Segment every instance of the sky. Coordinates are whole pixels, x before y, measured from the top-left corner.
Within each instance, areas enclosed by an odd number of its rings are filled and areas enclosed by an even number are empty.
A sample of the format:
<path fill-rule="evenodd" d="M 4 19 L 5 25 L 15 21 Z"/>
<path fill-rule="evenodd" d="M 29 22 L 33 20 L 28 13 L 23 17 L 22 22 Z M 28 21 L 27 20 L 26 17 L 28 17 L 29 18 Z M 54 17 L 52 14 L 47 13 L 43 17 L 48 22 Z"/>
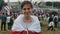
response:
<path fill-rule="evenodd" d="M 57 2 L 55 1 L 60 2 L 60 0 L 32 0 L 32 2 L 37 2 L 35 1 L 40 2 L 42 1 L 43 2 L 49 1 L 52 2 L 54 2 L 52 1 Z M 16 2 L 21 1 L 21 2 L 25 0 L 9 0 L 9 2 Z M 3 0 L 6 2 L 8 2 L 8 0 Z M 30 1 L 31 0 L 29 0 L 29 1 Z"/>

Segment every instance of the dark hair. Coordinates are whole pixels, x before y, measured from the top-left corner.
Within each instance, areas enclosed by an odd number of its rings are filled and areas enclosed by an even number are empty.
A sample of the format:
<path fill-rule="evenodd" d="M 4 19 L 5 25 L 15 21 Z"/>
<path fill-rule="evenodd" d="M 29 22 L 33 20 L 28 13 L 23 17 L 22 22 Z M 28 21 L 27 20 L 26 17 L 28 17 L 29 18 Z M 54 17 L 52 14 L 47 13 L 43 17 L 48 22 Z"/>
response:
<path fill-rule="evenodd" d="M 3 13 L 2 13 L 3 15 L 5 14 Z"/>
<path fill-rule="evenodd" d="M 23 1 L 21 5 L 21 10 L 25 4 L 30 4 L 31 8 L 33 8 L 33 6 L 31 2 L 29 1 Z"/>

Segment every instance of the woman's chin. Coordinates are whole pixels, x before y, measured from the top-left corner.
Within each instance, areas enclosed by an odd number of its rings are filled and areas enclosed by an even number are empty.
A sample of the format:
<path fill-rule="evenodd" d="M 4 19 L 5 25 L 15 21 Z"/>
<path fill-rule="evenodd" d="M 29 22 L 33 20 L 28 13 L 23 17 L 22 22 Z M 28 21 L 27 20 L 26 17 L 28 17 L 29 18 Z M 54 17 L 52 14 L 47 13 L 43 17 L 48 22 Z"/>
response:
<path fill-rule="evenodd" d="M 25 15 L 27 17 L 31 15 Z"/>

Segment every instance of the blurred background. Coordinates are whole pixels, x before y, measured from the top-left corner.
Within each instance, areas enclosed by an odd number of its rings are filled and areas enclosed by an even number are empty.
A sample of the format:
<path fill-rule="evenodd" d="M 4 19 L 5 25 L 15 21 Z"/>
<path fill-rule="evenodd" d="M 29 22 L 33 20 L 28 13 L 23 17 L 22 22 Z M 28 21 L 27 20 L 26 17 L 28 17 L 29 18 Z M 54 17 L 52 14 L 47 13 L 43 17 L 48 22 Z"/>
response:
<path fill-rule="evenodd" d="M 33 7 L 34 11 L 33 9 L 33 15 L 37 16 L 40 22 L 42 29 L 41 27 L 42 31 L 42 34 L 60 34 L 60 0 L 0 0 L 0 34 L 9 34 L 10 29 L 9 31 L 8 28 L 9 27 L 8 24 L 9 21 L 11 22 L 10 25 L 13 25 L 15 19 L 21 14 L 22 14 L 20 7 L 22 2 L 25 1 L 31 1 L 32 5 L 33 3 Z M 58 19 L 57 24 L 57 28 L 56 26 L 55 31 L 47 31 L 48 23 L 49 25 L 48 20 L 49 16 L 52 16 L 54 18 L 56 15 L 57 17 L 57 21 Z M 1 28 L 3 29 L 5 28 L 2 28 L 4 26 L 1 26 L 2 21 L 6 21 L 6 26 L 4 25 L 6 29 L 6 31 L 2 30 L 1 32 Z M 2 20 L 1 21 L 2 17 L 1 16 L 3 15 L 7 18 Z M 11 17 L 11 19 L 9 20 L 8 16 L 9 17 Z"/>

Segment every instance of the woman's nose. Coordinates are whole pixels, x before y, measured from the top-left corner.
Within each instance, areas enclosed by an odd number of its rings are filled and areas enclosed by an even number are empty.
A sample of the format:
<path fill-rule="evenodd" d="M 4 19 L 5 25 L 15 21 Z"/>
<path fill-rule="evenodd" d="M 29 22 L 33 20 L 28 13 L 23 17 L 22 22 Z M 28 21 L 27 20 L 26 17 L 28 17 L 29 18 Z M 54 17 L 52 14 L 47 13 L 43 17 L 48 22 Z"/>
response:
<path fill-rule="evenodd" d="M 26 10 L 26 12 L 29 12 L 29 10 Z"/>

